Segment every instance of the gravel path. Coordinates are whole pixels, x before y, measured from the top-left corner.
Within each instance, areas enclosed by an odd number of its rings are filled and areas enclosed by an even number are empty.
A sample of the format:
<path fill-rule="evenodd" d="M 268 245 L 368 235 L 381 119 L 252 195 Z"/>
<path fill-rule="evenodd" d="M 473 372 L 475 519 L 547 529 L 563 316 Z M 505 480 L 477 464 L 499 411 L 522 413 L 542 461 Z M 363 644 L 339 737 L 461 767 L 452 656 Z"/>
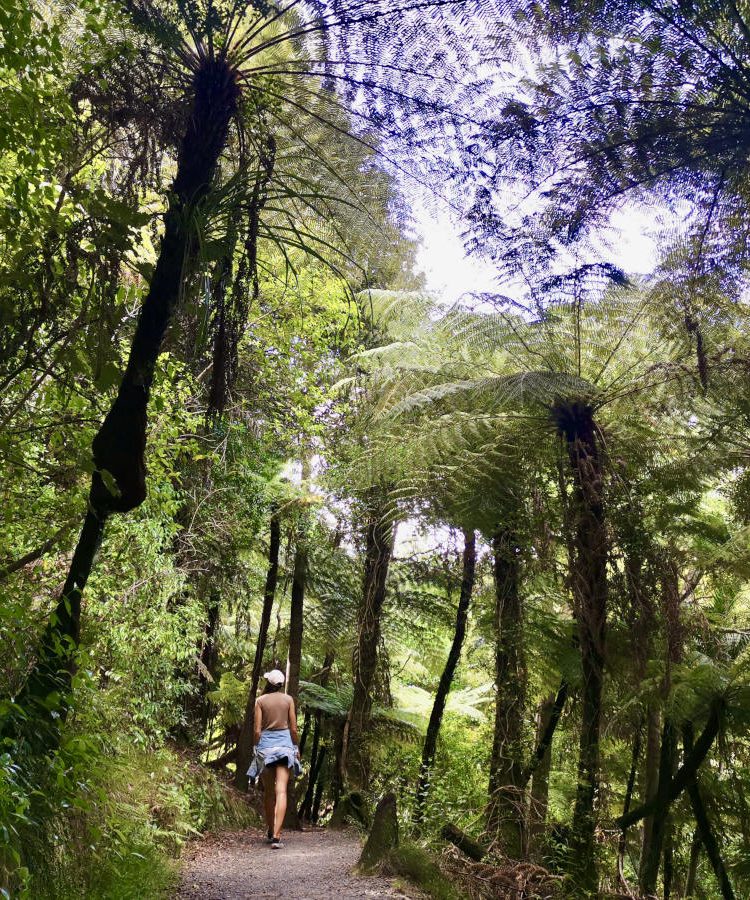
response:
<path fill-rule="evenodd" d="M 246 830 L 210 836 L 191 846 L 185 853 L 181 884 L 174 900 L 242 900 L 256 898 L 292 900 L 359 900 L 363 898 L 404 898 L 404 894 L 393 888 L 388 878 L 354 876 L 351 872 L 359 857 L 361 846 L 356 833 L 316 830 L 284 834 L 284 849 L 272 850 L 264 842 L 262 832 Z"/>

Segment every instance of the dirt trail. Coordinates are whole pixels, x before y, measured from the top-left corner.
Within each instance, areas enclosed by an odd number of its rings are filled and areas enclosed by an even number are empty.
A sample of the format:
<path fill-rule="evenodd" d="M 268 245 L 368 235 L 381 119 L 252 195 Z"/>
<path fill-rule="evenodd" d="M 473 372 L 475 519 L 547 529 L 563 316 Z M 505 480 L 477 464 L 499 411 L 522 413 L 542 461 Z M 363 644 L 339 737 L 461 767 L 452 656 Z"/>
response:
<path fill-rule="evenodd" d="M 355 833 L 319 830 L 287 833 L 284 837 L 284 849 L 272 851 L 259 831 L 245 830 L 210 836 L 194 845 L 186 852 L 180 887 L 174 900 L 243 900 L 249 898 L 296 900 L 358 900 L 362 898 L 394 898 L 407 896 L 393 887 L 388 878 L 354 876 L 351 872 L 360 854 L 360 843 Z"/>

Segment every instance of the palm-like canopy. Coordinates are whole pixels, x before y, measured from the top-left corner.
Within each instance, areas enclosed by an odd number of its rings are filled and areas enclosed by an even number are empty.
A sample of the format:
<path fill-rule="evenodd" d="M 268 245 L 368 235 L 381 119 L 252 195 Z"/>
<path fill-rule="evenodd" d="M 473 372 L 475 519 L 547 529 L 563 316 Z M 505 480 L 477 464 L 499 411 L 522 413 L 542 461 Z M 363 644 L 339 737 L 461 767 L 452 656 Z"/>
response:
<path fill-rule="evenodd" d="M 522 470 L 544 465 L 556 457 L 550 439 L 555 435 L 553 409 L 579 403 L 594 411 L 607 446 L 613 453 L 618 439 L 640 454 L 656 447 L 646 411 L 660 409 L 667 386 L 687 377 L 681 362 L 688 350 L 664 332 L 656 296 L 643 289 L 613 289 L 597 302 L 581 303 L 560 294 L 560 301 L 535 315 L 507 307 L 473 311 L 459 306 L 444 312 L 434 307 L 402 339 L 360 354 L 355 360 L 369 401 L 367 423 L 382 453 L 368 451 L 360 465 L 363 479 L 406 468 L 409 473 L 407 491 L 413 497 L 438 495 L 462 510 L 467 519 L 490 532 L 497 524 L 505 492 L 523 483 Z"/>
<path fill-rule="evenodd" d="M 496 252 L 512 262 L 549 259 L 559 242 L 568 243 L 591 235 L 628 198 L 687 201 L 693 207 L 692 232 L 697 236 L 693 266 L 705 272 L 718 263 L 733 269 L 747 258 L 746 226 L 748 154 L 747 113 L 750 100 L 750 16 L 744 4 L 726 0 L 686 3 L 662 0 L 609 3 L 592 2 L 527 4 L 511 2 L 501 4 L 522 32 L 521 41 L 541 44 L 543 63 L 506 94 L 477 174 L 480 182 L 473 214 L 478 235 L 494 243 Z M 508 221 L 495 203 L 501 186 L 535 198 L 530 209 L 522 204 Z M 506 46 L 515 46 L 520 34 L 515 26 L 505 32 Z"/>
<path fill-rule="evenodd" d="M 108 102 L 110 121 L 124 122 L 137 114 L 132 102 L 132 77 L 150 85 L 155 68 L 161 75 L 161 91 L 149 91 L 139 104 L 141 116 L 150 108 L 163 126 L 178 124 L 174 117 L 165 114 L 170 105 L 191 92 L 196 73 L 208 65 L 227 65 L 233 72 L 242 94 L 242 106 L 235 126 L 241 137 L 239 150 L 263 155 L 262 135 L 268 131 L 295 145 L 303 160 L 307 149 L 320 167 L 333 171 L 346 152 L 336 145 L 357 142 L 365 153 L 391 151 L 393 165 L 418 171 L 417 160 L 440 156 L 433 140 L 435 127 L 452 126 L 468 121 L 458 108 L 458 102 L 470 87 L 458 49 L 465 51 L 469 18 L 466 7 L 477 13 L 483 6 L 481 0 L 468 0 L 442 12 L 440 2 L 430 3 L 430 29 L 425 29 L 424 4 L 407 1 L 396 7 L 378 0 L 338 3 L 327 6 L 301 0 L 275 4 L 259 0 L 200 0 L 194 4 L 170 0 L 123 0 L 124 15 L 119 33 L 123 43 L 136 43 L 133 51 L 141 71 L 117 69 L 117 60 L 109 62 L 119 78 L 106 85 L 92 77 L 85 82 L 88 99 Z M 323 130 L 329 145 L 323 149 L 316 138 Z M 304 180 L 304 175 L 288 166 L 289 177 Z"/>

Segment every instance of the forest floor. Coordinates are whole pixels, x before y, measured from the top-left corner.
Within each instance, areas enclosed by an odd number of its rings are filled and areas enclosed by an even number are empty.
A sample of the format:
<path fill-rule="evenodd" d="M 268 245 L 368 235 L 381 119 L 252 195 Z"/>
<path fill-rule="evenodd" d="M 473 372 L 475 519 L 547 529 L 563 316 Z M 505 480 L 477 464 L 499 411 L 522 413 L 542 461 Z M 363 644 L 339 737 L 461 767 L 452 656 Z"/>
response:
<path fill-rule="evenodd" d="M 398 898 L 424 896 L 415 892 L 405 893 L 388 878 L 359 876 L 352 873 L 361 851 L 360 839 L 354 831 L 330 831 L 319 829 L 302 832 L 288 832 L 283 836 L 284 846 L 282 850 L 272 850 L 264 841 L 263 832 L 248 829 L 211 835 L 192 845 L 185 851 L 181 883 L 174 900 L 244 900 L 250 898 L 309 900 L 359 900 L 363 898 Z"/>

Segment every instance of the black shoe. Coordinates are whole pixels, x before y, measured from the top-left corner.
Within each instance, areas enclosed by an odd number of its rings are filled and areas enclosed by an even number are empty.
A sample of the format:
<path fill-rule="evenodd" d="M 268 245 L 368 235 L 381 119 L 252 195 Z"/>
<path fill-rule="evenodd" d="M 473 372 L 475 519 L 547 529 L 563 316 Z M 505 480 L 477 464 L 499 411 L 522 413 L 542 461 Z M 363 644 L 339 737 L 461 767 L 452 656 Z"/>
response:
<path fill-rule="evenodd" d="M 267 833 L 265 840 L 266 843 L 271 844 L 273 841 L 273 837 L 272 830 L 268 828 Z"/>
<path fill-rule="evenodd" d="M 282 849 L 284 845 L 281 841 L 280 837 L 273 837 L 271 844 L 271 849 Z"/>

